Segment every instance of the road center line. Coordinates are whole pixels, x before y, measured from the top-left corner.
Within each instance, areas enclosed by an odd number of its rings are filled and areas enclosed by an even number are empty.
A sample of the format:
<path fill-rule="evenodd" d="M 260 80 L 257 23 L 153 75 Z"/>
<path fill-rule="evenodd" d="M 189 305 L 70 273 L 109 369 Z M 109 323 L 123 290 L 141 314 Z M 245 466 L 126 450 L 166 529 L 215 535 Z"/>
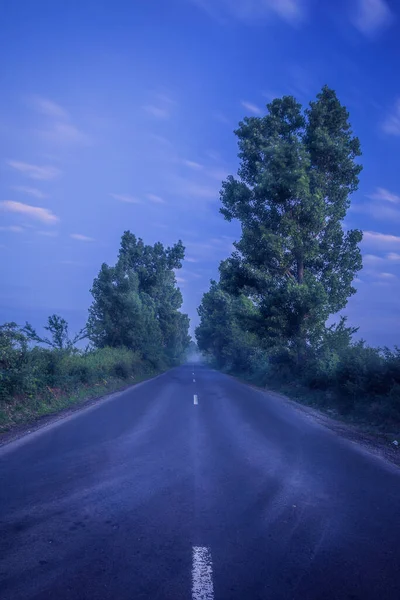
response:
<path fill-rule="evenodd" d="M 195 383 L 195 379 L 193 379 L 193 383 Z"/>
<path fill-rule="evenodd" d="M 198 547 L 193 547 L 192 572 L 192 600 L 214 600 L 214 594 L 212 574 L 212 560 L 210 548 L 206 547 Z"/>
<path fill-rule="evenodd" d="M 198 403 L 198 399 L 197 395 L 194 395 L 194 404 L 197 405 Z"/>

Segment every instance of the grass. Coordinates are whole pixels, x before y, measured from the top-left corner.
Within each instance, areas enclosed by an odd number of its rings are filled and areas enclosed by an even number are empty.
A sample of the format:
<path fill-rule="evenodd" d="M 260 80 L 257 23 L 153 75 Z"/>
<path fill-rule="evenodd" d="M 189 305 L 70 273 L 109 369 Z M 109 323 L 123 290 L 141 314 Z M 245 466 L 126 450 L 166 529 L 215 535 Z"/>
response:
<path fill-rule="evenodd" d="M 48 388 L 46 394 L 31 397 L 15 396 L 0 407 L 0 435 L 22 426 L 32 424 L 47 416 L 54 415 L 64 410 L 84 404 L 89 400 L 98 399 L 103 396 L 141 382 L 163 372 L 163 370 L 149 369 L 136 375 L 132 375 L 127 378 L 110 377 L 100 382 L 89 384 L 79 384 L 72 390 L 67 392 L 59 388 Z"/>

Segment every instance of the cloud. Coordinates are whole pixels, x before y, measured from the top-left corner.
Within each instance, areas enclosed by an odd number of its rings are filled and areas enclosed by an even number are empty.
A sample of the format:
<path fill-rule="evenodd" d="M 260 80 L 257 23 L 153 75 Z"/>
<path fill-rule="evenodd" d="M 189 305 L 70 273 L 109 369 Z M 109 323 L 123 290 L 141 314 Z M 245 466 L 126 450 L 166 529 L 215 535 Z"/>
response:
<path fill-rule="evenodd" d="M 208 169 L 206 172 L 207 176 L 208 176 L 216 180 L 221 181 L 226 179 L 230 173 L 225 169 L 219 168 L 215 168 L 217 169 Z"/>
<path fill-rule="evenodd" d="M 378 220 L 395 221 L 400 221 L 400 212 L 399 207 L 387 203 L 379 202 L 379 203 L 375 201 L 373 202 L 358 204 L 352 204 L 350 211 L 355 212 L 367 214 Z"/>
<path fill-rule="evenodd" d="M 165 119 L 169 118 L 170 114 L 169 110 L 166 110 L 168 109 L 153 105 L 146 105 L 142 107 L 147 113 L 156 118 L 161 119 Z"/>
<path fill-rule="evenodd" d="M 0 202 L 0 206 L 5 210 L 9 212 L 13 212 L 25 215 L 24 216 L 38 220 L 48 224 L 53 224 L 59 221 L 59 218 L 56 216 L 49 210 L 45 208 L 33 206 L 18 202 L 12 201 L 4 201 Z"/>
<path fill-rule="evenodd" d="M 184 180 L 183 180 L 179 187 L 179 194 L 185 196 L 191 196 L 196 198 L 209 199 L 218 199 L 218 192 L 215 188 L 211 187 L 201 184 Z"/>
<path fill-rule="evenodd" d="M 400 245 L 400 236 L 397 236 L 389 234 L 385 234 L 377 232 L 369 231 L 363 231 L 363 243 L 367 244 L 374 247 L 381 247 L 383 248 L 389 245 L 396 246 Z"/>
<path fill-rule="evenodd" d="M 157 195 L 151 194 L 147 194 L 146 197 L 152 202 L 157 204 L 161 204 L 165 203 L 165 200 L 159 196 Z"/>
<path fill-rule="evenodd" d="M 36 231 L 37 234 L 42 236 L 51 237 L 56 237 L 58 236 L 58 232 L 52 231 Z"/>
<path fill-rule="evenodd" d="M 12 160 L 8 160 L 7 163 L 9 166 L 25 175 L 31 179 L 42 180 L 50 180 L 54 179 L 60 175 L 61 171 L 55 167 L 49 166 L 39 166 L 19 161 Z"/>
<path fill-rule="evenodd" d="M 257 115 L 261 115 L 262 114 L 262 110 L 256 105 L 252 103 L 245 101 L 241 101 L 241 105 L 247 110 L 252 113 Z"/>
<path fill-rule="evenodd" d="M 176 277 L 177 284 L 178 283 L 185 283 L 188 281 L 185 278 L 181 277 Z"/>
<path fill-rule="evenodd" d="M 400 254 L 396 253 L 388 253 L 386 257 L 388 261 L 400 261 Z"/>
<path fill-rule="evenodd" d="M 70 116 L 66 110 L 58 104 L 49 99 L 38 96 L 33 96 L 31 104 L 36 111 L 47 117 L 44 128 L 39 130 L 38 134 L 46 140 L 56 144 L 90 144 L 90 138 L 72 123 Z"/>
<path fill-rule="evenodd" d="M 385 260 L 381 257 L 376 255 L 369 254 L 367 254 L 363 256 L 363 265 L 366 266 L 374 266 L 378 264 L 383 262 Z"/>
<path fill-rule="evenodd" d="M 37 188 L 26 187 L 24 186 L 11 186 L 11 190 L 12 189 L 19 192 L 28 194 L 40 199 L 43 199 L 49 197 Z"/>
<path fill-rule="evenodd" d="M 81 131 L 74 125 L 70 123 L 63 123 L 57 122 L 52 125 L 48 129 L 40 131 L 40 134 L 51 142 L 63 144 L 90 144 L 90 138 L 86 134 Z"/>
<path fill-rule="evenodd" d="M 151 102 L 142 106 L 143 110 L 153 117 L 160 119 L 168 119 L 171 115 L 171 107 L 177 103 L 175 101 L 165 94 L 153 94 Z"/>
<path fill-rule="evenodd" d="M 272 102 L 274 99 L 279 98 L 283 95 L 270 90 L 266 90 L 268 91 L 263 91 L 262 95 L 268 102 Z"/>
<path fill-rule="evenodd" d="M 158 134 L 151 133 L 147 135 L 150 139 L 156 142 L 162 146 L 168 147 L 169 148 L 173 148 L 173 145 L 171 141 L 164 136 L 162 136 Z"/>
<path fill-rule="evenodd" d="M 203 165 L 194 161 L 188 160 L 182 160 L 183 164 L 188 167 L 195 170 L 199 170 L 203 169 Z"/>
<path fill-rule="evenodd" d="M 39 112 L 49 117 L 65 119 L 69 117 L 67 111 L 58 104 L 46 98 L 38 96 L 33 96 L 32 101 L 33 107 Z"/>
<path fill-rule="evenodd" d="M 382 188 L 378 187 L 374 193 L 368 196 L 370 198 L 376 200 L 381 200 L 386 201 L 392 203 L 400 203 L 400 196 L 397 195 L 384 188 Z"/>
<path fill-rule="evenodd" d="M 400 136 L 400 97 L 396 102 L 393 112 L 386 117 L 382 124 L 382 130 L 385 134 Z"/>
<path fill-rule="evenodd" d="M 81 234 L 73 233 L 74 234 L 70 234 L 70 237 L 76 240 L 86 242 L 91 242 L 95 241 L 94 238 L 89 237 Z"/>
<path fill-rule="evenodd" d="M 186 257 L 184 260 L 187 262 L 191 263 L 195 263 L 199 262 L 198 260 L 192 257 Z"/>
<path fill-rule="evenodd" d="M 128 203 L 136 204 L 140 203 L 140 200 L 132 196 L 124 194 L 117 194 L 111 193 L 110 196 L 117 200 L 121 202 Z"/>
<path fill-rule="evenodd" d="M 386 272 L 382 272 L 382 273 L 377 274 L 378 277 L 384 279 L 397 279 L 396 275 L 395 275 L 391 273 Z"/>
<path fill-rule="evenodd" d="M 304 11 L 303 0 L 190 0 L 195 4 L 207 12 L 210 16 L 219 20 L 229 17 L 244 21 L 255 21 L 261 18 L 267 18 L 274 15 L 284 20 L 290 24 L 296 25 L 304 19 Z"/>
<path fill-rule="evenodd" d="M 0 231 L 9 231 L 15 233 L 22 233 L 24 230 L 24 228 L 20 226 L 16 226 L 10 225 L 12 226 L 0 226 Z"/>
<path fill-rule="evenodd" d="M 375 35 L 389 25 L 393 19 L 392 13 L 386 1 L 387 0 L 357 0 L 357 5 L 355 14 L 353 20 L 354 25 L 358 28 L 361 33 L 368 36 L 373 36 Z"/>

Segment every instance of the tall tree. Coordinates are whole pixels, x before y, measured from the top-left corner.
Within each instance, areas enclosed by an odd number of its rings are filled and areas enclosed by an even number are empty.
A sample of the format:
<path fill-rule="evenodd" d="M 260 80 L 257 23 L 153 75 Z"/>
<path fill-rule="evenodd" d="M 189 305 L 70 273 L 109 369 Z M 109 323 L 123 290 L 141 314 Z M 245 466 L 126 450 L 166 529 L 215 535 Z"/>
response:
<path fill-rule="evenodd" d="M 127 230 L 122 237 L 117 263 L 114 268 L 103 264 L 91 290 L 94 300 L 89 310 L 88 330 L 90 339 L 97 347 L 110 346 L 125 346 L 138 351 L 147 359 L 158 361 L 165 358 L 168 362 L 178 362 L 190 339 L 188 335 L 189 319 L 179 311 L 182 301 L 181 291 L 176 287 L 175 269 L 181 268 L 181 261 L 184 257 L 184 247 L 180 241 L 171 248 L 165 248 L 160 242 L 152 246 L 146 244 Z"/>
<path fill-rule="evenodd" d="M 325 86 L 305 111 L 290 95 L 267 104 L 268 114 L 263 117 L 245 118 L 238 128 L 240 166 L 237 179 L 231 176 L 223 183 L 221 193 L 222 213 L 227 220 L 237 219 L 241 222 L 242 234 L 235 251 L 220 267 L 222 286 L 230 292 L 245 292 L 259 309 L 258 331 L 268 345 L 283 342 L 302 361 L 309 343 L 320 334 L 329 315 L 344 308 L 349 297 L 356 291 L 352 284 L 355 273 L 363 267 L 358 244 L 363 237 L 360 230 L 343 231 L 343 221 L 350 204 L 350 196 L 357 188 L 359 174 L 362 168 L 355 160 L 361 155 L 359 141 L 352 133 L 346 108 L 341 105 L 334 91 Z"/>

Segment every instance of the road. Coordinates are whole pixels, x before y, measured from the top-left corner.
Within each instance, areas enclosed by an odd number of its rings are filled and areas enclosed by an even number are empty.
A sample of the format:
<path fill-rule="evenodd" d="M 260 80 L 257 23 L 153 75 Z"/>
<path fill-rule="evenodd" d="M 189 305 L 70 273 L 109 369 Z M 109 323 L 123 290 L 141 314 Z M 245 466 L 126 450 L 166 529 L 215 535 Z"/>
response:
<path fill-rule="evenodd" d="M 184 365 L 5 446 L 0 452 L 0 599 L 5 600 L 33 599 L 70 600 L 165 600 L 330 600 L 400 600 L 400 471 L 315 422 L 311 417 L 281 400 L 200 365 Z"/>

